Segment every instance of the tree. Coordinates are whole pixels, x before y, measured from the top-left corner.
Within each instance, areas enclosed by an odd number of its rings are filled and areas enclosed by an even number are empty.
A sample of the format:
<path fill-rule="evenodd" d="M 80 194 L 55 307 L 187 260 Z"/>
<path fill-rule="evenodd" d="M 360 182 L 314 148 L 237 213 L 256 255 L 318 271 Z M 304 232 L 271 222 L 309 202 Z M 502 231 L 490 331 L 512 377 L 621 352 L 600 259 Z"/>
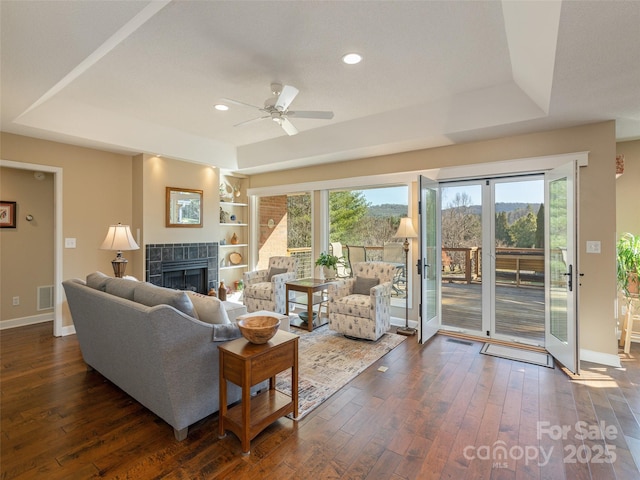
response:
<path fill-rule="evenodd" d="M 457 194 L 442 213 L 442 245 L 445 247 L 467 247 L 476 246 L 481 243 L 481 224 L 479 215 L 473 213 L 471 207 L 471 198 L 467 193 L 463 192 Z"/>
<path fill-rule="evenodd" d="M 287 224 L 287 248 L 302 248 L 311 246 L 311 218 L 312 214 L 311 207 L 311 197 L 307 194 L 302 194 L 298 195 L 287 195 L 287 211 L 288 215 Z"/>
<path fill-rule="evenodd" d="M 540 206 L 537 215 L 536 225 L 535 244 L 535 248 L 544 248 L 544 240 L 545 236 L 544 225 L 544 204 L 540 204 Z"/>
<path fill-rule="evenodd" d="M 334 191 L 329 194 L 330 231 L 329 236 L 331 242 L 340 242 L 345 244 L 362 242 L 357 234 L 358 225 L 367 214 L 369 205 L 362 191 Z"/>
<path fill-rule="evenodd" d="M 524 248 L 533 248 L 536 241 L 536 233 L 537 221 L 536 216 L 529 206 L 529 211 L 526 216 L 520 218 L 510 226 L 510 230 L 513 241 L 515 247 Z"/>
<path fill-rule="evenodd" d="M 495 237 L 497 245 L 502 246 L 508 246 L 512 245 L 512 241 L 508 223 L 507 218 L 506 212 L 502 212 L 496 214 Z"/>

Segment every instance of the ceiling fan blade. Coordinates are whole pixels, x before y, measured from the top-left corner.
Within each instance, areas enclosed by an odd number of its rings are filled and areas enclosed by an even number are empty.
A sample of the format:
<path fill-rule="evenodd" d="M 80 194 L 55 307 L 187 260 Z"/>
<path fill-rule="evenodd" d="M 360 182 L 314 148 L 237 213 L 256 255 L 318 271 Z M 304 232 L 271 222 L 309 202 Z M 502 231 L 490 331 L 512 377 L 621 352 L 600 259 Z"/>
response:
<path fill-rule="evenodd" d="M 271 118 L 270 115 L 266 115 L 268 116 L 264 116 L 248 120 L 235 124 L 234 127 L 243 126 L 252 123 L 269 118 Z"/>
<path fill-rule="evenodd" d="M 280 124 L 285 131 L 289 136 L 296 135 L 298 132 L 297 128 L 286 118 L 282 116 Z"/>
<path fill-rule="evenodd" d="M 321 119 L 331 119 L 334 117 L 334 113 L 331 111 L 288 111 L 286 115 L 298 118 Z"/>
<path fill-rule="evenodd" d="M 245 106 L 253 108 L 260 110 L 263 110 L 263 108 L 254 105 L 239 101 L 227 98 L 222 98 L 221 101 L 230 103 L 238 105 Z"/>
<path fill-rule="evenodd" d="M 294 99 L 298 95 L 299 90 L 293 86 L 285 85 L 282 90 L 275 104 L 275 108 L 280 111 L 286 111 L 289 106 Z"/>

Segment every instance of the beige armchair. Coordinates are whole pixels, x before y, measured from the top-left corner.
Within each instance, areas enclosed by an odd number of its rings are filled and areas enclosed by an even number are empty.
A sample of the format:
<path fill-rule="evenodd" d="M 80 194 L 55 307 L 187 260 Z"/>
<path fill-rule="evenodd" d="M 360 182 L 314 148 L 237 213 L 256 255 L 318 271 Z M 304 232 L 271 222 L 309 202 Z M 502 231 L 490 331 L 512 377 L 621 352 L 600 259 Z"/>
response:
<path fill-rule="evenodd" d="M 329 306 L 329 328 L 346 336 L 372 340 L 378 340 L 390 327 L 390 300 L 392 288 L 392 282 L 396 269 L 395 265 L 383 262 L 361 262 L 352 264 L 352 278 L 344 279 L 330 283 L 328 288 Z"/>
<path fill-rule="evenodd" d="M 243 273 L 244 289 L 244 303 L 249 313 L 261 310 L 265 310 L 281 314 L 285 314 L 286 308 L 286 282 L 297 279 L 297 271 L 298 259 L 294 257 L 284 256 L 277 256 L 269 258 L 269 268 L 267 269 Z"/>

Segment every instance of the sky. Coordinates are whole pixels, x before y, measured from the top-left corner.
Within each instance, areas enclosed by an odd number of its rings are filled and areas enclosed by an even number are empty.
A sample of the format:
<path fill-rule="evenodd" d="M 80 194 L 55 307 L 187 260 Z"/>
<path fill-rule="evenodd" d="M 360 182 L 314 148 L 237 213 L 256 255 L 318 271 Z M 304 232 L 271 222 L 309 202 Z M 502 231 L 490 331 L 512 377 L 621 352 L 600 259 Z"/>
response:
<path fill-rule="evenodd" d="M 496 203 L 530 203 L 532 204 L 544 202 L 544 180 L 528 180 L 524 181 L 496 183 Z M 466 186 L 451 186 L 443 187 L 442 194 L 442 204 L 445 209 L 458 193 L 466 192 L 471 198 L 471 205 L 481 205 L 481 185 L 468 185 Z"/>
<path fill-rule="evenodd" d="M 496 202 L 501 203 L 544 203 L 544 184 L 543 180 L 525 180 L 527 181 L 505 182 L 496 183 Z M 406 205 L 408 202 L 408 187 L 404 186 L 397 187 L 388 187 L 362 190 L 367 201 L 373 205 L 390 204 L 402 204 Z M 443 187 L 443 192 L 442 205 L 446 208 L 447 204 L 453 199 L 458 192 L 466 192 L 471 198 L 471 205 L 481 205 L 481 185 L 472 185 L 470 186 L 451 186 Z"/>

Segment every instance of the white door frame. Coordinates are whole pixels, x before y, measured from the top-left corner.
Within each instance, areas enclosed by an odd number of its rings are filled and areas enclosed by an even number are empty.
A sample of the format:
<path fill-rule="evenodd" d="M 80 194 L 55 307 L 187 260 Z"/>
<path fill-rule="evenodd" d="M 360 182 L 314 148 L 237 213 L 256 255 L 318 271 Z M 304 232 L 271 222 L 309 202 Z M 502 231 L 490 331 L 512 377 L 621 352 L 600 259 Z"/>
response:
<path fill-rule="evenodd" d="M 3 167 L 52 173 L 54 177 L 54 277 L 54 312 L 53 335 L 58 337 L 75 333 L 73 326 L 63 328 L 62 312 L 63 296 L 62 286 L 63 274 L 63 256 L 62 252 L 63 238 L 63 169 L 58 167 L 5 160 L 0 160 L 0 167 Z"/>

